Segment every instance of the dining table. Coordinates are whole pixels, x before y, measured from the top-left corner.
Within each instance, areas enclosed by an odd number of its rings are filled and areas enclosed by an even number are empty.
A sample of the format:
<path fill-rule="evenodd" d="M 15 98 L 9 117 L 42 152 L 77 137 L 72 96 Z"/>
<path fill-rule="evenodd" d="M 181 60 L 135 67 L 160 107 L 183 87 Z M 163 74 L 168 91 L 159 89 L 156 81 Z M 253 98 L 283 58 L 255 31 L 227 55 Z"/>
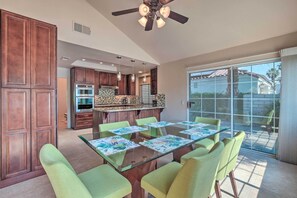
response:
<path fill-rule="evenodd" d="M 157 167 L 158 159 L 173 152 L 180 152 L 182 153 L 189 152 L 194 149 L 192 145 L 196 142 L 226 130 L 228 128 L 222 128 L 218 130 L 216 125 L 211 125 L 202 123 L 185 121 L 175 122 L 170 122 L 162 121 L 160 122 L 152 123 L 142 126 L 133 126 L 121 128 L 103 132 L 93 132 L 81 135 L 78 137 L 82 140 L 102 158 L 104 162 L 110 164 L 117 171 L 127 178 L 130 182 L 132 186 L 131 198 L 141 197 L 143 193 L 140 186 L 141 178 L 146 174 L 156 169 Z"/>

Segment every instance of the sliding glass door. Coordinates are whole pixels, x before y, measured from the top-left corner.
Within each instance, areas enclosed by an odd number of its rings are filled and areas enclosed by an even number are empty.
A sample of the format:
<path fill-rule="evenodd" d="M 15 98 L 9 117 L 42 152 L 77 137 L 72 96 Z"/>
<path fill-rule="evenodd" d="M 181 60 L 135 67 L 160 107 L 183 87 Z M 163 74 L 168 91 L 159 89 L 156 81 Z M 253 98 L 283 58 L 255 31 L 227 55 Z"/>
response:
<path fill-rule="evenodd" d="M 222 125 L 231 128 L 226 132 L 221 134 L 221 138 L 233 136 L 237 132 L 243 130 L 247 135 L 242 147 L 274 154 L 276 153 L 276 148 L 278 133 L 279 111 L 280 103 L 279 99 L 280 95 L 281 69 L 281 63 L 278 61 L 271 62 L 251 65 L 240 65 L 214 70 L 189 73 L 189 120 L 194 120 L 196 116 L 207 117 L 221 119 Z"/>

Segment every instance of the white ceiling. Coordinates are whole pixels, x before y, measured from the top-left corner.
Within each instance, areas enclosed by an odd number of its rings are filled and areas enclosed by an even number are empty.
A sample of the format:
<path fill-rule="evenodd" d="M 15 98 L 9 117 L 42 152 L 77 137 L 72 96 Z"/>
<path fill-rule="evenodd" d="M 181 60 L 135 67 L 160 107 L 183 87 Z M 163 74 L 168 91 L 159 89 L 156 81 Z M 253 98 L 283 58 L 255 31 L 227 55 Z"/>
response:
<path fill-rule="evenodd" d="M 297 14 L 296 10 L 297 6 L 297 0 L 200 0 L 175 0 L 169 4 L 172 10 L 189 17 L 189 22 L 183 25 L 169 19 L 166 20 L 166 24 L 163 28 L 159 29 L 154 25 L 153 31 L 145 32 L 142 26 L 139 25 L 137 21 L 140 17 L 139 13 L 134 13 L 117 17 L 111 15 L 111 12 L 126 9 L 138 7 L 142 1 L 138 0 L 87 0 L 89 3 L 152 57 L 160 63 L 164 63 L 189 57 L 216 51 L 278 36 L 297 31 Z"/>
<path fill-rule="evenodd" d="M 139 71 L 146 72 L 157 66 L 150 63 L 145 63 L 145 67 L 143 64 L 144 62 L 140 60 L 135 60 L 134 64 L 131 61 L 132 59 L 128 57 L 124 57 L 119 61 L 116 54 L 114 54 L 94 49 L 93 49 L 78 45 L 61 41 L 58 41 L 58 50 L 57 54 L 58 58 L 57 63 L 59 67 L 71 68 L 72 67 L 77 66 L 95 69 L 96 70 L 113 72 L 120 71 L 124 74 L 138 73 Z M 62 57 L 68 58 L 70 60 L 62 60 Z M 82 59 L 86 59 L 83 62 Z M 114 64 L 114 66 L 111 65 Z"/>

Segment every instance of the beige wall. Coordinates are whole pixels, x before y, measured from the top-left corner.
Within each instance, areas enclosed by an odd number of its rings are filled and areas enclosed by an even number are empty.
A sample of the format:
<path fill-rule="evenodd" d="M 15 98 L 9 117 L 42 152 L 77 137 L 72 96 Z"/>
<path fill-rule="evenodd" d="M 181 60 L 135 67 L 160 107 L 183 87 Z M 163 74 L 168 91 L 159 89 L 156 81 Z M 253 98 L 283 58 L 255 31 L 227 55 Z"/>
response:
<path fill-rule="evenodd" d="M 208 68 L 212 68 L 241 62 L 241 63 L 254 60 L 272 58 L 278 56 L 278 53 L 269 53 L 272 52 L 276 52 L 282 49 L 297 46 L 297 32 L 286 35 L 249 44 L 231 48 L 203 55 L 192 57 L 169 63 L 163 64 L 158 67 L 158 92 L 166 95 L 166 107 L 162 114 L 162 120 L 183 120 L 187 119 L 187 110 L 186 106 L 187 96 L 187 70 L 196 70 Z M 262 56 L 257 56 L 261 54 L 266 54 Z M 219 64 L 215 63 L 219 62 Z M 243 58 L 248 57 L 250 58 Z"/>
<path fill-rule="evenodd" d="M 67 78 L 58 78 L 57 87 L 57 94 L 58 112 L 58 127 L 59 129 L 63 128 L 67 128 L 67 123 L 64 117 L 64 114 L 67 113 Z"/>
<path fill-rule="evenodd" d="M 66 98 L 67 114 L 68 118 L 67 123 L 67 128 L 70 128 L 71 126 L 71 121 L 70 116 L 71 118 L 71 111 L 70 113 L 71 108 L 70 103 L 70 69 L 66 68 L 62 68 L 58 67 L 57 75 L 58 79 L 61 78 L 66 79 L 67 83 L 65 84 L 67 84 L 65 93 L 61 94 L 64 95 L 66 94 Z M 57 90 L 58 94 L 58 98 L 59 96 L 59 85 Z M 59 97 L 57 102 L 58 104 L 58 109 L 59 107 Z M 64 110 L 63 111 L 64 113 Z"/>
<path fill-rule="evenodd" d="M 72 43 L 112 53 L 121 55 L 148 62 L 158 64 L 155 60 L 148 55 L 144 50 L 137 45 L 109 21 L 100 13 L 96 10 L 85 0 L 7 0 L 0 0 L 0 8 L 23 15 L 57 25 L 58 29 L 58 40 Z M 72 31 L 72 25 L 73 21 L 83 24 L 90 27 L 92 32 L 90 36 Z"/>

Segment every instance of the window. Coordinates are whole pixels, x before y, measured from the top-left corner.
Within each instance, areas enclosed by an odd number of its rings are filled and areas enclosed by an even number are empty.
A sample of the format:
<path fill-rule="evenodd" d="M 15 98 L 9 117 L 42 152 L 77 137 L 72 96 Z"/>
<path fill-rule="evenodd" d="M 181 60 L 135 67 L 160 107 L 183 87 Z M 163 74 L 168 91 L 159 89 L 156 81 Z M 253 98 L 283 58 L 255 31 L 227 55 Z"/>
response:
<path fill-rule="evenodd" d="M 221 135 L 221 138 L 229 137 L 238 131 L 244 130 L 247 135 L 242 147 L 275 154 L 276 152 L 276 144 L 278 136 L 279 111 L 280 107 L 281 64 L 279 61 L 250 65 L 239 65 L 215 70 L 199 72 L 194 72 L 189 74 L 190 83 L 189 92 L 189 100 L 192 104 L 189 110 L 189 119 L 194 120 L 196 116 L 207 117 L 221 119 L 223 127 L 230 127 L 229 131 Z"/>

